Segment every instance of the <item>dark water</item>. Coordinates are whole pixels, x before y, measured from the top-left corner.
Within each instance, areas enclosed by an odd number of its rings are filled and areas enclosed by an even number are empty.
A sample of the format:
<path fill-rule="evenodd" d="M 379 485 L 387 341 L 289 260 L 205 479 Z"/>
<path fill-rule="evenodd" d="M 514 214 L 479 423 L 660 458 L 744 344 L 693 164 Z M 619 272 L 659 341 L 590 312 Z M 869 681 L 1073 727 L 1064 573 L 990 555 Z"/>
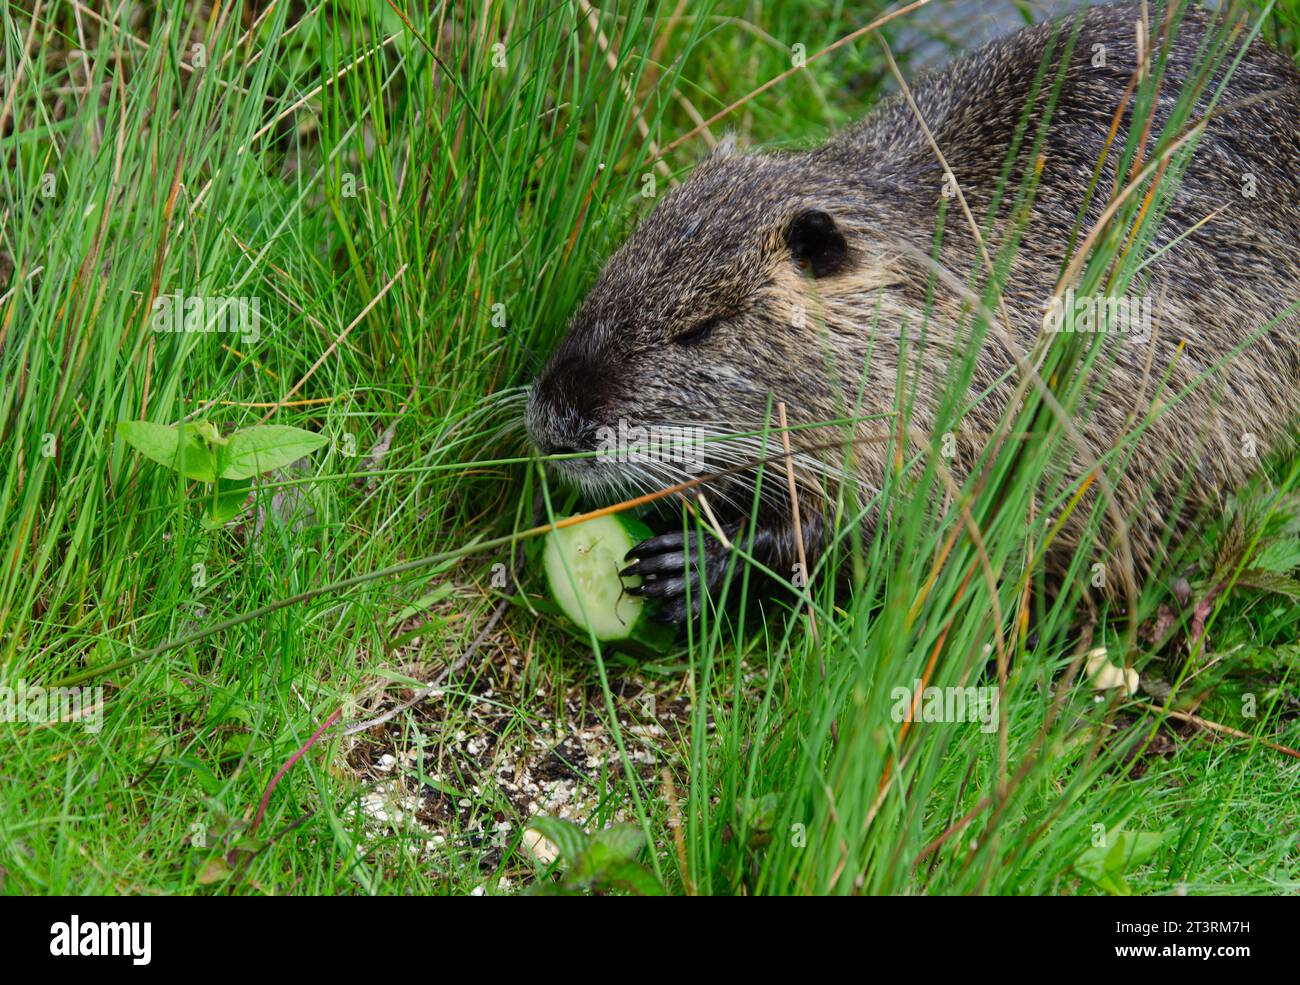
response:
<path fill-rule="evenodd" d="M 936 67 L 950 60 L 955 53 L 969 50 L 991 40 L 1013 33 L 1023 27 L 1089 5 L 1078 0 L 1036 0 L 1015 4 L 1007 0 L 935 0 L 931 4 L 901 19 L 903 23 L 891 37 L 896 50 L 907 52 L 910 67 L 923 70 Z"/>

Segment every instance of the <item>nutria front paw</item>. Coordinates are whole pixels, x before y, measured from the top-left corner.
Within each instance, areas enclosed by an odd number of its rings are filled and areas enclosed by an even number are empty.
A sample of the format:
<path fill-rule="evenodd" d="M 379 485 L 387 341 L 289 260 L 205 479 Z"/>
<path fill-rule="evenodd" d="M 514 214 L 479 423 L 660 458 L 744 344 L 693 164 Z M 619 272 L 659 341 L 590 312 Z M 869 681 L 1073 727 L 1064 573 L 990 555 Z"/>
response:
<path fill-rule="evenodd" d="M 709 595 L 715 596 L 727 570 L 728 549 L 711 534 L 703 539 L 702 548 L 695 530 L 685 534 L 678 531 L 651 538 L 635 546 L 627 553 L 625 560 L 631 562 L 619 573 L 624 576 L 639 576 L 642 580 L 640 585 L 626 590 L 648 599 L 661 601 L 658 612 L 653 616 L 657 621 L 673 624 L 684 622 L 687 617 L 687 592 L 688 576 L 685 543 L 690 553 L 689 583 L 691 616 L 699 616 L 704 585 Z M 733 534 L 723 528 L 729 538 Z"/>

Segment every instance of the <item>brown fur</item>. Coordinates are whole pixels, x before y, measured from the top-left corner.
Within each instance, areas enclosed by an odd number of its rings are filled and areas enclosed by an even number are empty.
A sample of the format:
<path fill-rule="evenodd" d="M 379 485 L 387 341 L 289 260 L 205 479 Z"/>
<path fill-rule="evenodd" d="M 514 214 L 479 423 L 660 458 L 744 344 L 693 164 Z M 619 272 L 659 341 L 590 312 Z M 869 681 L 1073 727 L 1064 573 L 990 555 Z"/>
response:
<path fill-rule="evenodd" d="M 859 124 L 810 152 L 740 154 L 725 146 L 700 165 L 684 185 L 666 197 L 607 264 L 530 397 L 529 431 L 543 451 L 591 449 L 598 425 L 701 425 L 713 431 L 762 429 L 770 399 L 785 401 L 792 425 L 848 417 L 862 388 L 861 415 L 886 415 L 896 407 L 900 376 L 917 391 L 909 427 L 925 441 L 957 354 L 971 337 L 969 274 L 982 269 L 980 252 L 954 198 L 949 200 L 936 283 L 931 256 L 944 173 L 905 99 L 894 97 Z M 1157 390 L 1167 402 L 1224 358 L 1227 362 L 1147 425 L 1113 487 L 1139 569 L 1155 564 L 1166 525 L 1239 484 L 1266 451 L 1292 441 L 1300 402 L 1300 317 L 1285 311 L 1300 298 L 1300 76 L 1289 62 L 1257 40 L 1237 66 L 1150 243 L 1145 292 L 1155 306 L 1150 343 L 1103 337 L 1097 399 L 1073 421 L 1085 447 L 1066 439 L 1065 486 L 1075 486 L 1147 416 Z M 963 435 L 993 434 L 1021 377 L 1011 352 L 1032 356 L 1086 190 L 1137 60 L 1133 26 L 1141 8 L 1111 5 L 1086 12 L 1048 127 L 1036 192 L 1004 289 L 1012 336 L 1006 339 L 999 315 L 983 341 L 971 390 Z M 1029 29 L 988 46 L 913 84 L 914 99 L 978 221 L 988 215 L 1018 122 L 1049 45 L 1053 53 L 987 239 L 994 258 L 1014 233 L 1013 208 L 1034 137 L 1074 21 Z M 1202 38 L 1220 27 L 1206 12 L 1190 9 L 1176 33 L 1162 81 L 1147 159 L 1180 91 L 1193 77 Z M 588 458 L 564 463 L 563 473 L 591 489 L 654 488 L 685 476 Z M 669 538 L 641 552 L 646 594 L 665 597 L 672 618 L 683 616 L 680 543 Z M 855 479 L 867 492 L 881 487 L 887 466 L 880 422 L 862 423 Z M 788 519 L 775 501 L 765 508 L 757 552 L 785 571 L 794 558 Z M 1125 114 L 1081 230 L 1090 230 L 1109 199 L 1130 127 L 1142 129 Z M 1071 517 L 1047 563 L 1063 566 L 1083 536 L 1086 508 Z M 982 441 L 959 440 L 951 471 L 961 482 L 982 450 Z M 748 505 L 744 476 L 717 490 L 715 502 Z M 813 553 L 825 528 L 811 496 L 804 519 Z M 1223 71 L 1220 66 L 1192 116 L 1203 116 Z M 831 468 L 801 456 L 806 480 Z M 1104 537 L 1098 555 L 1114 570 L 1114 548 Z M 1174 246 L 1172 241 L 1218 209 L 1218 214 Z M 1151 7 L 1152 33 L 1158 35 L 1164 8 Z M 1105 67 L 1092 64 L 1097 44 L 1105 45 Z M 673 340 L 702 329 L 704 335 L 684 345 Z"/>

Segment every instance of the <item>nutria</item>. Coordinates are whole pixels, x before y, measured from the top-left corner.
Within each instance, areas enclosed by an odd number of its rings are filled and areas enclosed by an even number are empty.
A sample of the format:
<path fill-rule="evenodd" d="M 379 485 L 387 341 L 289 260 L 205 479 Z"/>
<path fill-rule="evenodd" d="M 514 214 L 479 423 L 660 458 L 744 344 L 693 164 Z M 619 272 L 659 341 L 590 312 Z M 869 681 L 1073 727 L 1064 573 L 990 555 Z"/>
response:
<path fill-rule="evenodd" d="M 1074 453 L 1060 488 L 1083 486 L 1094 465 L 1127 438 L 1131 456 L 1070 515 L 1044 564 L 1061 571 L 1087 536 L 1109 570 L 1124 560 L 1141 575 L 1161 559 L 1165 530 L 1242 482 L 1267 451 L 1293 441 L 1300 404 L 1300 73 L 1262 40 L 1252 42 L 1214 105 L 1210 100 L 1254 22 L 1226 21 L 1200 9 L 1175 10 L 1153 124 L 1125 98 L 1139 60 L 1135 28 L 1144 8 L 1120 5 L 1094 8 L 989 44 L 910 86 L 915 109 L 902 91 L 828 143 L 806 152 L 741 153 L 725 141 L 658 205 L 607 263 L 530 394 L 526 421 L 533 442 L 546 454 L 595 450 L 602 428 L 696 426 L 706 435 L 763 430 L 775 400 L 785 403 L 791 426 L 860 416 L 853 478 L 869 493 L 883 486 L 889 432 L 902 376 L 917 390 L 908 427 L 912 451 L 923 445 L 976 309 L 987 319 L 960 433 L 988 438 L 1019 388 L 1065 267 L 1134 168 L 1116 173 L 1127 140 L 1143 141 L 1142 167 L 1157 161 L 1155 148 L 1183 86 L 1203 82 L 1193 113 L 1172 132 L 1206 121 L 1177 189 L 1150 207 L 1163 212 L 1145 250 L 1141 302 L 1154 310 L 1149 334 L 1097 336 L 1106 357 L 1096 366 L 1098 398 L 1074 413 Z M 598 456 L 557 461 L 556 470 L 591 493 L 645 491 L 690 477 L 670 462 L 634 463 Z M 664 618 L 685 617 L 683 535 L 669 532 L 634 549 L 630 571 L 643 576 L 642 594 L 663 599 Z M 819 486 L 844 455 L 811 451 L 814 432 L 796 432 L 802 528 L 810 565 L 826 535 Z M 789 572 L 797 556 L 788 498 L 763 496 L 753 556 L 775 571 Z M 729 533 L 749 514 L 753 472 L 708 484 L 710 502 Z M 1005 258 L 1011 237 L 1019 237 L 1000 301 L 969 275 Z M 705 450 L 710 472 L 755 455 L 756 438 Z M 919 111 L 985 238 L 982 253 L 918 116 Z M 983 442 L 959 440 L 948 464 L 957 482 L 968 477 Z M 1165 36 L 1165 7 L 1152 4 L 1146 36 L 1154 67 Z M 706 537 L 707 585 L 724 569 L 725 548 Z M 1227 56 L 1201 77 L 1208 40 L 1225 38 Z M 1110 507 L 1099 532 L 1088 533 L 1085 513 Z M 1028 168 L 1036 188 L 1028 209 L 1017 198 Z M 1054 101 L 1040 154 L 1032 154 L 1033 136 Z M 948 198 L 941 246 L 935 251 L 936 217 Z M 1125 109 L 1106 155 L 1108 134 L 1121 104 Z M 1104 156 L 1095 195 L 1087 191 Z"/>

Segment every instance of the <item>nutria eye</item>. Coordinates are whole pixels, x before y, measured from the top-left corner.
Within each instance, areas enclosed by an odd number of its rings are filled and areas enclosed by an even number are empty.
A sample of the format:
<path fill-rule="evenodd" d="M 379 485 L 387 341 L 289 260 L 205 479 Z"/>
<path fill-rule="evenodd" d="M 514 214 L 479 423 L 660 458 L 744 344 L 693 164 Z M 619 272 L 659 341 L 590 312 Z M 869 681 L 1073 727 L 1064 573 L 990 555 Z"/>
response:
<path fill-rule="evenodd" d="M 688 330 L 675 336 L 673 341 L 679 345 L 688 346 L 697 344 L 707 339 L 719 322 L 719 318 L 711 318 L 700 323 Z"/>

